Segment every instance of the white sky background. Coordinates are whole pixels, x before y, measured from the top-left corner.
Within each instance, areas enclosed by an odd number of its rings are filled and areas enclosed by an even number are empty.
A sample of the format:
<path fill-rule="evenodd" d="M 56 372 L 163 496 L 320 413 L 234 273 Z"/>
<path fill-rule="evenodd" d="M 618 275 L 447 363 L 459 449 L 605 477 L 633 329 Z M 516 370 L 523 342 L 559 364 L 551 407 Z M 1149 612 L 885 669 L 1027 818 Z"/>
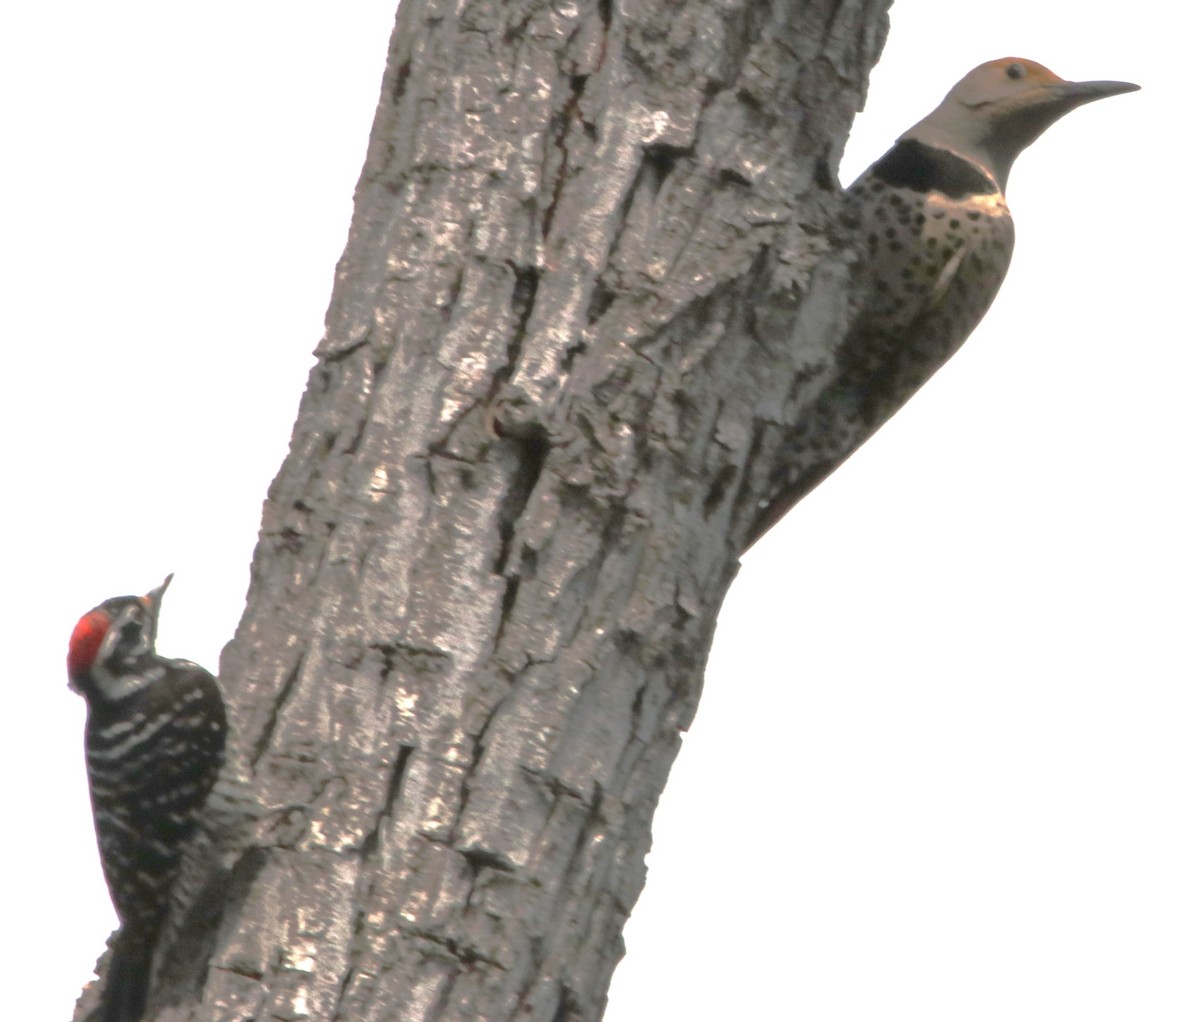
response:
<path fill-rule="evenodd" d="M 703 700 L 658 815 L 648 885 L 627 932 L 628 956 L 613 985 L 608 1022 L 760 1018 L 829 1022 L 1194 1019 L 1200 1014 L 1200 853 L 1197 658 L 1196 311 L 1196 212 L 1187 204 L 1195 172 L 1195 14 L 1184 4 L 1009 0 L 1003 4 L 898 0 L 890 40 L 842 167 L 847 183 L 979 61 L 1012 54 L 1038 59 L 1066 77 L 1135 80 L 1144 90 L 1075 111 L 1018 160 L 1008 194 L 1019 227 L 1016 260 L 994 309 L 963 351 L 872 441 L 748 555 L 722 615 Z M 65 1021 L 114 921 L 96 856 L 82 762 L 83 704 L 65 688 L 65 642 L 78 615 L 107 596 L 148 589 L 172 570 L 159 648 L 214 667 L 241 614 L 263 495 L 282 458 L 322 324 L 378 92 L 395 3 L 170 5 L 72 0 L 0 13 L 1 281 L 7 395 L 0 406 L 7 548 L 2 601 L 10 709 L 0 768 L 9 780 L 3 834 L 3 1018 Z"/>

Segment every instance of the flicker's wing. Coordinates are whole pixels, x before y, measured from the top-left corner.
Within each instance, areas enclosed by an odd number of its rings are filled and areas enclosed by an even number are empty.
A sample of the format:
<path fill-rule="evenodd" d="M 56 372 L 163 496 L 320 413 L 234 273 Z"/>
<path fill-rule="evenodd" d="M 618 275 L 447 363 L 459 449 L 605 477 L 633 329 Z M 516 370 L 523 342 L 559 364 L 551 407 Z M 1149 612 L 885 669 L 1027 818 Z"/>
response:
<path fill-rule="evenodd" d="M 1013 243 L 1012 221 L 999 192 L 947 195 L 939 190 L 922 191 L 892 183 L 869 172 L 847 192 L 847 203 L 859 218 L 862 259 L 857 306 L 860 310 L 834 356 L 833 367 L 820 390 L 787 426 L 786 457 L 773 471 L 775 494 L 760 507 L 748 542 L 752 544 L 894 414 L 962 344 L 989 307 L 1007 270 Z"/>

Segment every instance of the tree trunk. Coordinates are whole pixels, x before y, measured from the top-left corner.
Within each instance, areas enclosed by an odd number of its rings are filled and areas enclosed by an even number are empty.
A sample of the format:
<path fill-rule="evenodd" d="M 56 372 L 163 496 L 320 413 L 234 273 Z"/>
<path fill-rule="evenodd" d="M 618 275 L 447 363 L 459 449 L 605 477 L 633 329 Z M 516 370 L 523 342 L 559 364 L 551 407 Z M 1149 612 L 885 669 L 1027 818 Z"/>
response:
<path fill-rule="evenodd" d="M 209 959 L 207 974 L 157 985 L 158 1020 L 598 1020 L 622 946 L 621 931 L 643 884 L 652 813 L 698 698 L 715 617 L 784 449 L 782 427 L 814 394 L 847 321 L 848 255 L 831 226 L 839 198 L 833 172 L 884 37 L 888 0 L 495 3 L 403 0 L 346 251 L 287 459 L 268 495 L 245 617 L 222 658 L 220 677 L 237 729 L 235 745 L 264 805 L 304 804 L 239 849 L 189 929 L 188 953 Z"/>

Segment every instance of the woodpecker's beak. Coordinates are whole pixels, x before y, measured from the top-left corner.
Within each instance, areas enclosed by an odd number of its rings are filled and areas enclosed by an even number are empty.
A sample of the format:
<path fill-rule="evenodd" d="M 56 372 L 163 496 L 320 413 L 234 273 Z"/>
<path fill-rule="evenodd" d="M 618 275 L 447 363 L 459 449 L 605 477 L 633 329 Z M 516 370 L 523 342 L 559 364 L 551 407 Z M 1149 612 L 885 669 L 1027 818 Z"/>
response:
<path fill-rule="evenodd" d="M 156 636 L 157 624 L 163 595 L 173 578 L 173 572 L 164 579 L 161 585 L 152 590 L 142 597 L 142 601 L 149 611 L 152 624 L 150 637 L 152 642 Z"/>
<path fill-rule="evenodd" d="M 160 606 L 163 595 L 174 577 L 172 572 L 164 580 L 161 585 L 150 591 L 142 598 L 146 605 L 154 611 L 157 617 L 157 608 Z"/>

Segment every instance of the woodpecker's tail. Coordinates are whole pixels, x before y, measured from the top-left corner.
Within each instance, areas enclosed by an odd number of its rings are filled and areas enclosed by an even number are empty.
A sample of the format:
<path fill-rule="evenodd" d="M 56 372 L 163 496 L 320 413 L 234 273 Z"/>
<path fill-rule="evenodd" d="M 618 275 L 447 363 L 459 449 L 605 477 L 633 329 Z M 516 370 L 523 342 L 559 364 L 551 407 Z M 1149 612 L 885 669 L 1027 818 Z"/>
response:
<path fill-rule="evenodd" d="M 120 933 L 117 939 L 106 975 L 102 1010 L 98 1016 L 99 1022 L 141 1022 L 145 1009 L 154 941 L 128 939 L 135 935 Z"/>

